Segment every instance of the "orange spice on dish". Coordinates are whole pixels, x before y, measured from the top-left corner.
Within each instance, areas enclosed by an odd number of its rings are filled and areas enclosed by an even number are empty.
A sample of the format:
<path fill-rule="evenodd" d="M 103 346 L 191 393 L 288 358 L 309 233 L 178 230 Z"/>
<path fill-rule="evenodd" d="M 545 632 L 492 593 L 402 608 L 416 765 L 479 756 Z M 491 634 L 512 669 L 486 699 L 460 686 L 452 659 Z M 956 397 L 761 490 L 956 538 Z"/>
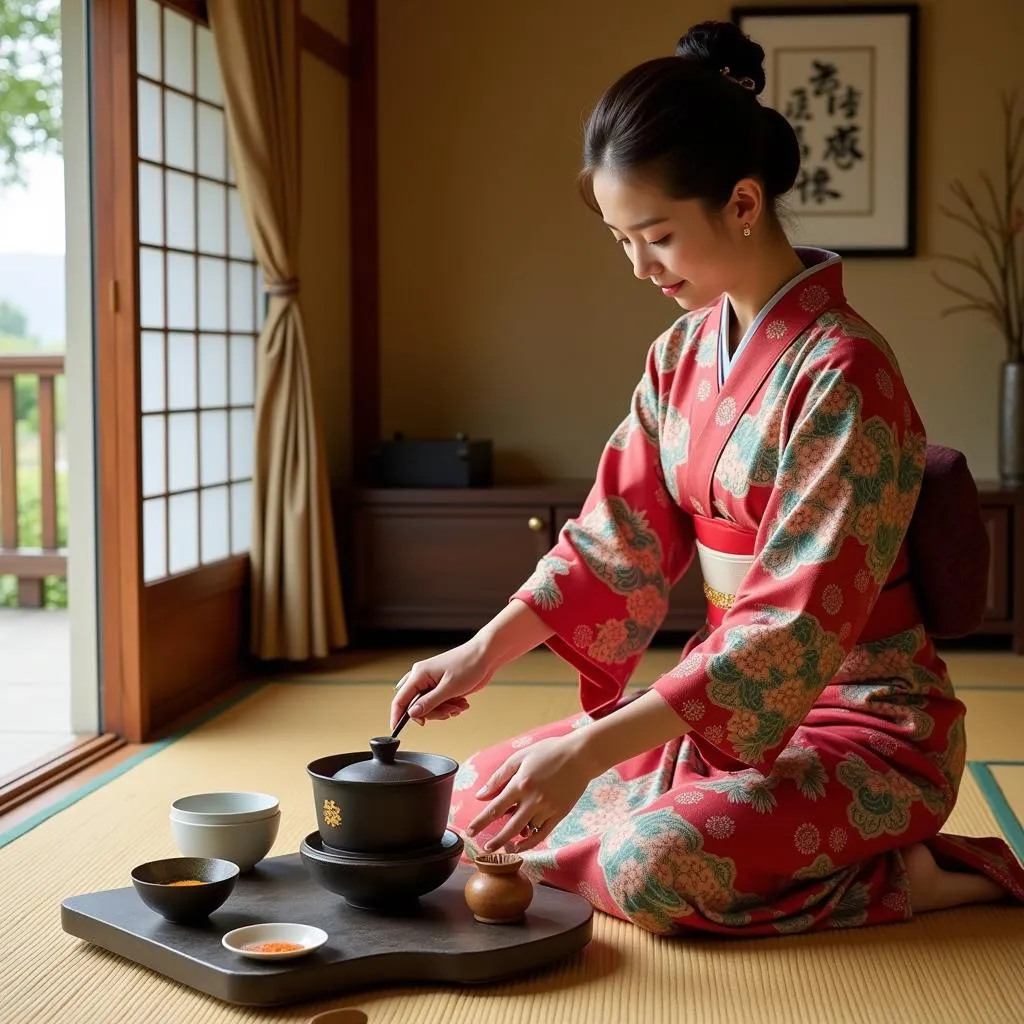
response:
<path fill-rule="evenodd" d="M 246 952 L 267 953 L 275 953 L 294 952 L 304 948 L 301 944 L 284 941 L 270 941 L 266 942 L 249 944 L 242 947 Z"/>
<path fill-rule="evenodd" d="M 171 886 L 196 886 L 206 884 L 203 880 L 193 879 L 184 879 L 165 883 L 164 884 Z"/>

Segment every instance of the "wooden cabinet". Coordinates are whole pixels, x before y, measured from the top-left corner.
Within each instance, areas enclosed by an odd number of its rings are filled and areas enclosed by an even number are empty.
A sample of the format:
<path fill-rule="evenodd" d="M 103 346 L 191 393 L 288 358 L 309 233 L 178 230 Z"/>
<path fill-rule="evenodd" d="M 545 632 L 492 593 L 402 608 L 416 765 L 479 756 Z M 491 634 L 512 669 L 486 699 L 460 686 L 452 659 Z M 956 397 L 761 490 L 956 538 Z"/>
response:
<path fill-rule="evenodd" d="M 1004 506 L 988 506 L 983 508 L 983 516 L 989 536 L 991 555 L 989 570 L 988 595 L 985 615 L 986 621 L 993 623 L 1010 622 L 1012 615 L 1012 601 L 1009 584 L 1010 580 L 1010 528 L 1012 509 Z"/>
<path fill-rule="evenodd" d="M 343 512 L 343 572 L 349 616 L 354 629 L 446 630 L 471 631 L 486 623 L 533 572 L 540 557 L 551 548 L 566 521 L 578 514 L 590 487 L 587 481 L 567 481 L 545 485 L 505 486 L 482 489 L 358 489 L 339 501 Z M 704 622 L 704 601 L 699 570 L 695 564 L 674 590 L 664 629 L 692 631 Z"/>
<path fill-rule="evenodd" d="M 983 624 L 977 632 L 981 635 L 1002 635 L 1010 637 L 1012 648 L 1017 654 L 1024 654 L 1024 488 L 1004 488 L 997 483 L 979 482 L 983 514 L 989 534 L 991 549 L 987 607 Z"/>
<path fill-rule="evenodd" d="M 589 481 L 559 481 L 546 484 L 467 489 L 401 489 L 363 488 L 339 497 L 346 606 L 353 630 L 433 630 L 472 631 L 485 624 L 532 573 L 539 558 L 551 548 L 565 522 L 579 513 L 590 487 Z M 1014 650 L 1024 654 L 1024 493 L 982 483 L 979 488 L 992 547 L 987 613 L 978 634 L 1011 636 Z M 663 632 L 691 633 L 704 625 L 705 603 L 697 560 L 673 590 Z"/>
<path fill-rule="evenodd" d="M 408 505 L 373 502 L 353 508 L 351 546 L 353 584 L 350 591 L 358 624 L 375 628 L 473 629 L 487 621 L 532 572 L 538 560 L 551 547 L 551 508 L 530 503 L 522 506 Z"/>

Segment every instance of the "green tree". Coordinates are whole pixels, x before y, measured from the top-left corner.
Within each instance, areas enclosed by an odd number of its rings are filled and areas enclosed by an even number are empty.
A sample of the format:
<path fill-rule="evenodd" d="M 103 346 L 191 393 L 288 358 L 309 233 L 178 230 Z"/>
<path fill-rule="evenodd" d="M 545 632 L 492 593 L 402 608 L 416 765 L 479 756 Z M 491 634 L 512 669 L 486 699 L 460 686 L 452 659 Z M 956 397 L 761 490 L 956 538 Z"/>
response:
<path fill-rule="evenodd" d="M 62 122 L 60 30 L 60 0 L 0 0 L 0 186 L 25 185 L 22 157 L 31 152 L 60 151 Z"/>
<path fill-rule="evenodd" d="M 6 299 L 0 299 L 0 335 L 7 335 L 20 339 L 27 337 L 28 320 L 23 310 Z"/>

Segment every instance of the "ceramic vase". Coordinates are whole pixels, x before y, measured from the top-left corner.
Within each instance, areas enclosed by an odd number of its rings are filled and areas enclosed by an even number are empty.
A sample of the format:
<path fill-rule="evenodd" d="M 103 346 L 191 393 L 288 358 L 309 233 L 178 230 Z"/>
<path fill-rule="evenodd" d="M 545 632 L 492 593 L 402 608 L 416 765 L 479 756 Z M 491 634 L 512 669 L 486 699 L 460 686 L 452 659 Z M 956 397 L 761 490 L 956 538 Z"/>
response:
<path fill-rule="evenodd" d="M 502 924 L 515 922 L 522 919 L 533 898 L 533 884 L 521 873 L 522 859 L 519 855 L 504 853 L 481 853 L 474 858 L 475 869 L 465 886 L 465 899 L 476 920 L 488 924 Z"/>
<path fill-rule="evenodd" d="M 1024 362 L 1003 362 L 1001 372 L 1001 383 L 999 433 L 999 471 L 1003 484 L 1009 486 L 1024 486 Z"/>

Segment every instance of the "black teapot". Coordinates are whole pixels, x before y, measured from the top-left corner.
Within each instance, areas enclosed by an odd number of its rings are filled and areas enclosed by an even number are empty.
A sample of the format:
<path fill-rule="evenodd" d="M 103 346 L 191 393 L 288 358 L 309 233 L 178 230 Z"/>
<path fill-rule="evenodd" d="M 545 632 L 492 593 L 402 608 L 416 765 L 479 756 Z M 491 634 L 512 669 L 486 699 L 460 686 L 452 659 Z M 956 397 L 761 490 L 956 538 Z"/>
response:
<path fill-rule="evenodd" d="M 445 836 L 458 763 L 447 756 L 416 752 L 399 752 L 399 741 L 392 737 L 376 737 L 369 742 L 370 750 L 331 755 L 312 761 L 306 768 L 312 782 L 318 830 L 326 847 L 347 855 L 383 856 L 414 853 L 438 847 Z"/>

